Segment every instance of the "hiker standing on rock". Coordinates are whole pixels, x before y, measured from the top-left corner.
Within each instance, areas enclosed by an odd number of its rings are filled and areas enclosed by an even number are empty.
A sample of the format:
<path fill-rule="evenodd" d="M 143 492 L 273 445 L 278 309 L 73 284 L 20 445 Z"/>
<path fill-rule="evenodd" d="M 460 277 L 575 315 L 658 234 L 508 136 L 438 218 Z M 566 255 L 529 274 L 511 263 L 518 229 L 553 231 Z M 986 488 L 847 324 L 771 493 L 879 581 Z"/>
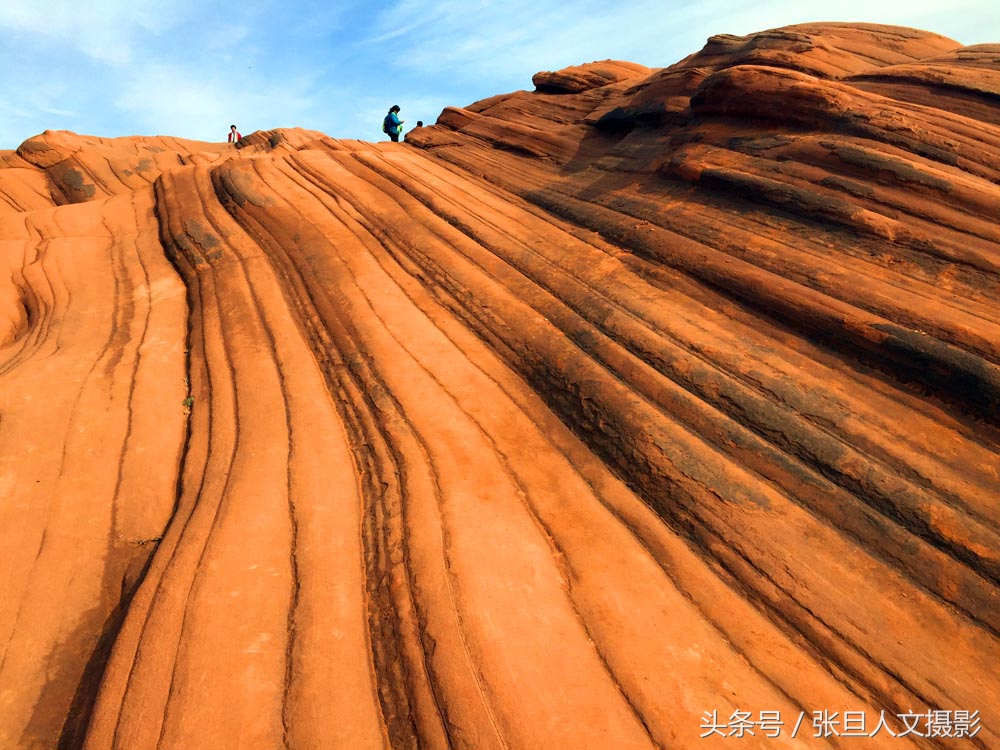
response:
<path fill-rule="evenodd" d="M 237 127 L 234 123 L 231 127 L 231 131 L 228 135 L 228 142 L 234 144 L 234 145 L 242 139 L 242 135 L 237 131 Z"/>
<path fill-rule="evenodd" d="M 423 126 L 423 121 L 418 120 L 414 128 L 413 128 L 407 133 L 406 138 L 407 140 L 411 134 L 418 129 L 422 128 Z"/>
<path fill-rule="evenodd" d="M 398 142 L 399 136 L 402 130 L 403 121 L 397 116 L 401 108 L 397 105 L 393 105 L 384 119 L 383 126 L 383 132 L 387 133 L 393 142 Z"/>

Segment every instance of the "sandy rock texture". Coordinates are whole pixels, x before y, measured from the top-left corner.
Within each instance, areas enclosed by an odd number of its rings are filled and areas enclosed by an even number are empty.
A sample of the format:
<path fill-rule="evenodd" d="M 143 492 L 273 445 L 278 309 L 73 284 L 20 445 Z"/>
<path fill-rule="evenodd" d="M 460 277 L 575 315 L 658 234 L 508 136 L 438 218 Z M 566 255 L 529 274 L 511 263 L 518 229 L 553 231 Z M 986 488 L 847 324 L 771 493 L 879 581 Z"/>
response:
<path fill-rule="evenodd" d="M 535 88 L 451 109 L 398 144 L 343 141 L 307 130 L 256 131 L 237 147 L 162 137 L 103 139 L 49 130 L 0 157 L 0 749 L 168 750 L 814 748 L 998 748 L 1000 729 L 1000 47 L 970 47 L 917 29 L 816 23 L 709 41 L 703 50 L 664 70 L 611 60 L 536 75 Z"/>

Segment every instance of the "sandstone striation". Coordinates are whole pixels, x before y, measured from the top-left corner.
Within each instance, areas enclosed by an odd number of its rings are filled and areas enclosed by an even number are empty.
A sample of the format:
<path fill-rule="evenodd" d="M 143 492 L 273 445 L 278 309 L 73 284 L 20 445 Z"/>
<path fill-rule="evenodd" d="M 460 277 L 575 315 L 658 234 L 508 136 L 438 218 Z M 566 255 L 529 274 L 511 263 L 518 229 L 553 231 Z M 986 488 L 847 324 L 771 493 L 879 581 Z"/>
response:
<path fill-rule="evenodd" d="M 238 148 L 166 137 L 104 139 L 48 130 L 0 160 L 0 748 L 113 750 L 452 748 L 990 748 L 1000 746 L 1000 115 L 998 48 L 970 47 L 917 29 L 812 23 L 743 37 L 713 36 L 703 50 L 664 70 L 610 60 L 536 75 L 535 88 L 451 109 L 398 144 L 346 141 L 299 129 L 251 133 Z M 732 736 L 739 713 L 777 712 L 785 727 Z M 963 711 L 976 720 L 961 739 Z"/>

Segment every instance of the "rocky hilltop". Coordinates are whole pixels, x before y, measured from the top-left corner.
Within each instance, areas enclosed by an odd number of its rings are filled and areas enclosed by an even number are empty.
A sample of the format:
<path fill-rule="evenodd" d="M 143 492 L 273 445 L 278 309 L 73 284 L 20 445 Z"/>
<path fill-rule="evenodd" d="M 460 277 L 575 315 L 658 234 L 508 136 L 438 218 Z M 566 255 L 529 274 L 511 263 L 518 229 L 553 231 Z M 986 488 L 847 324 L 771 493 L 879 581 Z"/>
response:
<path fill-rule="evenodd" d="M 0 159 L 0 748 L 116 750 L 440 748 L 582 750 L 673 748 L 1000 748 L 1000 45 L 968 47 L 931 33 L 896 27 L 818 24 L 710 39 L 702 50 L 664 70 L 608 60 L 536 75 L 528 90 L 450 109 L 399 144 L 345 141 L 298 129 L 252 133 L 239 148 L 166 137 L 101 138 L 46 131 Z"/>

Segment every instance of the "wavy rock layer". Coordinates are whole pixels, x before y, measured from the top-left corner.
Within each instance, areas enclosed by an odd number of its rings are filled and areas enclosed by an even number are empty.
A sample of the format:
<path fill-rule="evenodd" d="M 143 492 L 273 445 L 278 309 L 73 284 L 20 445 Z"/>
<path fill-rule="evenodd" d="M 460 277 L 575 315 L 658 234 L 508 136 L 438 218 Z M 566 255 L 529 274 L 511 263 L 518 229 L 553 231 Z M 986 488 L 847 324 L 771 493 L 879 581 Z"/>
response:
<path fill-rule="evenodd" d="M 0 156 L 0 531 L 5 573 L 0 579 L 0 747 L 145 750 L 155 748 L 638 748 L 945 747 L 954 739 L 813 737 L 812 711 L 865 712 L 870 734 L 881 711 L 900 733 L 899 713 L 978 710 L 979 733 L 962 746 L 989 748 L 1000 744 L 1000 428 L 1000 121 L 998 48 L 965 48 L 936 35 L 892 27 L 813 25 L 711 40 L 703 51 L 663 71 L 609 61 L 536 76 L 538 88 L 443 112 L 437 125 L 410 133 L 405 144 L 352 143 L 297 129 L 253 134 L 240 149 L 168 138 L 97 139 L 49 131 Z M 782 736 L 704 737 L 705 712 L 781 711 Z M 804 711 L 806 726 L 793 741 L 790 728 Z"/>

